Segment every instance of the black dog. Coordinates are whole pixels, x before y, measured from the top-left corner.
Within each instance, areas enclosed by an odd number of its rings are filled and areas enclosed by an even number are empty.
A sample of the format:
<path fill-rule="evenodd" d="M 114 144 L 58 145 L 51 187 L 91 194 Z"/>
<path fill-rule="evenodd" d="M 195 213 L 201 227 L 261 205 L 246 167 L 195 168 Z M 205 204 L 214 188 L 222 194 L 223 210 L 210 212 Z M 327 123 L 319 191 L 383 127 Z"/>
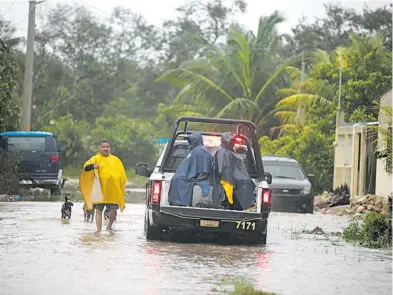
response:
<path fill-rule="evenodd" d="M 71 215 L 73 203 L 68 201 L 67 195 L 65 198 L 65 202 L 62 206 L 61 211 L 61 218 L 64 219 L 70 219 L 71 217 Z"/>
<path fill-rule="evenodd" d="M 84 221 L 89 221 L 93 222 L 94 218 L 94 209 L 90 210 L 87 210 L 87 207 L 85 203 L 83 207 L 84 215 Z"/>

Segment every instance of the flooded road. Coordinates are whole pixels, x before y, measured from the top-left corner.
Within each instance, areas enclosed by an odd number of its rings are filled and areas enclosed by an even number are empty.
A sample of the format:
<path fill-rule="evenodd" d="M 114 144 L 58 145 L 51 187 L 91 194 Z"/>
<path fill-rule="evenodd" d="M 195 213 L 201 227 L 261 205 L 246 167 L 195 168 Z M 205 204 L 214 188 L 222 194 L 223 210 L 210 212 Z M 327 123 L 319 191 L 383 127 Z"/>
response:
<path fill-rule="evenodd" d="M 311 215 L 272 213 L 269 222 L 267 246 L 235 246 L 207 244 L 190 244 L 166 242 L 146 242 L 143 232 L 144 204 L 128 204 L 124 212 L 118 214 L 118 220 L 114 225 L 113 235 L 105 231 L 99 236 L 94 236 L 95 224 L 83 222 L 82 203 L 74 203 L 71 221 L 60 220 L 61 203 L 26 202 L 0 203 L 0 295 L 45 294 L 67 295 L 80 294 L 210 294 L 221 278 L 244 277 L 252 281 L 257 288 L 280 294 L 332 294 L 337 295 L 360 294 L 392 294 L 391 252 L 383 250 L 369 250 L 347 244 L 337 237 L 329 238 L 314 235 L 302 234 L 302 230 L 310 230 L 317 226 L 328 232 L 342 231 L 348 222 L 346 217 L 315 214 Z"/>

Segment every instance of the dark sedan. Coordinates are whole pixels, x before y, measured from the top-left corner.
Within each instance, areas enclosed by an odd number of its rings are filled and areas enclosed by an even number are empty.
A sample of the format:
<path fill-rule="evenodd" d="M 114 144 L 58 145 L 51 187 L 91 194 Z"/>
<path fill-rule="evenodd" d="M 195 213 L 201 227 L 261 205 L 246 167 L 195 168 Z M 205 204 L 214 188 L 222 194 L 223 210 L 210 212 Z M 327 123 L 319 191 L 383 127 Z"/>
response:
<path fill-rule="evenodd" d="M 313 213 L 314 198 L 312 188 L 312 182 L 311 182 L 313 175 L 306 176 L 300 164 L 294 159 L 286 156 L 274 155 L 266 155 L 262 157 L 264 167 L 264 171 L 269 172 L 272 176 L 272 183 L 269 185 L 272 190 L 271 207 L 272 211 L 280 212 Z"/>

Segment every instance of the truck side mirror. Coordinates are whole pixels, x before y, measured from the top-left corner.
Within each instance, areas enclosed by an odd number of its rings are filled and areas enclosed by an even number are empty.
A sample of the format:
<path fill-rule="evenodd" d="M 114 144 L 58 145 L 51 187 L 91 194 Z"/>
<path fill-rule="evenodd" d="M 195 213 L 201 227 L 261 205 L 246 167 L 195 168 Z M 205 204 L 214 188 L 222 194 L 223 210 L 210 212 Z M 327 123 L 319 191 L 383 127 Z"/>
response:
<path fill-rule="evenodd" d="M 264 172 L 264 176 L 266 181 L 267 181 L 268 184 L 271 184 L 272 182 L 272 175 L 268 172 Z"/>
<path fill-rule="evenodd" d="M 152 171 L 148 169 L 148 164 L 146 163 L 137 163 L 135 171 L 136 174 L 145 177 L 150 177 L 150 176 L 152 173 Z"/>

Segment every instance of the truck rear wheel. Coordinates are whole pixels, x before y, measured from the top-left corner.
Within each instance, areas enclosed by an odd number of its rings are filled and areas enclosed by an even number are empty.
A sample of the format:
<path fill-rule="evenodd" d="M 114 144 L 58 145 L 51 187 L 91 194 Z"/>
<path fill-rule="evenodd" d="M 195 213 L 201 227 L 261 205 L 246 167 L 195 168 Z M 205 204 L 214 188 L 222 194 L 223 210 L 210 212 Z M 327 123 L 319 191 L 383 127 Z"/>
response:
<path fill-rule="evenodd" d="M 162 232 L 160 227 L 157 225 L 150 225 L 148 210 L 147 209 L 145 213 L 144 226 L 144 232 L 147 240 L 160 240 Z"/>

